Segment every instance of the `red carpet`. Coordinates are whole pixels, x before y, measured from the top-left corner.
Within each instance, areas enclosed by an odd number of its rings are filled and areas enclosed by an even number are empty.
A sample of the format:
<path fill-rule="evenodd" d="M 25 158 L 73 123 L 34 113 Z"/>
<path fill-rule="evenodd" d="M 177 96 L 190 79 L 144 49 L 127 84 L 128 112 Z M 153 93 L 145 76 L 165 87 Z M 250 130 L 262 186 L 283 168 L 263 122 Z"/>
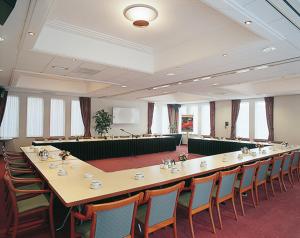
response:
<path fill-rule="evenodd" d="M 214 218 L 217 230 L 217 234 L 212 234 L 208 215 L 207 211 L 194 216 L 195 237 L 232 238 L 300 238 L 300 183 L 297 182 L 293 189 L 288 185 L 288 192 L 276 192 L 276 197 L 272 197 L 269 201 L 265 200 L 264 192 L 260 192 L 260 204 L 256 209 L 249 205 L 245 205 L 246 217 L 241 216 L 241 211 L 238 199 L 236 202 L 239 218 L 237 223 L 233 218 L 232 206 L 228 203 L 221 207 L 223 222 L 223 230 L 218 229 L 219 225 L 217 218 L 216 210 L 214 207 Z M 110 171 L 156 164 L 160 163 L 161 158 L 175 158 L 179 152 L 175 152 L 139 156 L 128 158 L 116 158 L 97 161 L 93 161 L 92 164 L 106 171 Z M 178 238 L 191 238 L 186 211 L 178 207 L 177 216 Z M 18 236 L 24 238 L 50 238 L 49 230 L 42 230 L 29 233 L 25 233 Z M 167 228 L 157 232 L 150 236 L 153 238 L 173 238 L 171 229 Z M 4 170 L 3 165 L 3 161 L 0 162 L 0 190 L 1 194 L 0 199 L 0 209 L 3 210 L 3 174 Z M 0 215 L 0 228 L 4 228 L 5 222 L 4 217 Z M 58 238 L 67 238 L 66 232 L 56 234 Z M 250 204 L 247 197 L 244 203 Z M 142 237 L 142 235 L 137 235 L 136 238 Z M 276 185 L 276 191 L 280 191 Z M 193 159 L 194 154 L 189 156 Z M 185 147 L 180 147 L 184 150 Z M 68 221 L 67 226 L 70 226 Z"/>
<path fill-rule="evenodd" d="M 137 168 L 155 165 L 157 165 L 161 163 L 162 159 L 175 159 L 177 162 L 179 154 L 183 153 L 187 153 L 187 146 L 185 145 L 180 145 L 182 146 L 177 146 L 177 150 L 175 151 L 169 152 L 165 152 L 150 154 L 136 156 L 124 157 L 113 158 L 90 161 L 89 162 L 90 164 L 106 172 L 111 172 L 129 169 L 133 168 Z M 190 154 L 188 155 L 189 159 L 192 159 L 201 157 L 201 155 L 195 154 Z"/>

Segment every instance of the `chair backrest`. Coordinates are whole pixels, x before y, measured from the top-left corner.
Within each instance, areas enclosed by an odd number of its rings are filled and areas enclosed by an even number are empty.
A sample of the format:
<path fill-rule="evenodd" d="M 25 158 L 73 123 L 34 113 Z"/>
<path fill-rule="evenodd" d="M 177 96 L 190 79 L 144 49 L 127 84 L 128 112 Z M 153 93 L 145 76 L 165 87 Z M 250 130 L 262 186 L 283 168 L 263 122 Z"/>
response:
<path fill-rule="evenodd" d="M 255 179 L 256 183 L 257 183 L 261 182 L 266 181 L 268 169 L 270 165 L 271 159 L 267 159 L 269 160 L 259 161 L 259 164 L 257 170 Z"/>
<path fill-rule="evenodd" d="M 277 157 L 274 157 L 272 163 L 273 161 L 272 165 L 271 170 L 271 176 L 279 175 L 282 163 L 283 157 L 281 156 Z"/>
<path fill-rule="evenodd" d="M 253 182 L 255 178 L 256 170 L 259 164 L 259 162 L 255 162 L 255 163 L 248 165 L 244 165 L 241 170 L 242 174 L 242 177 L 240 181 L 240 189 L 252 188 L 251 187 L 253 186 Z"/>
<path fill-rule="evenodd" d="M 238 172 L 240 171 L 240 167 L 237 167 L 237 168 L 227 171 L 221 171 L 219 177 L 219 185 L 217 191 L 217 196 L 216 196 L 218 200 L 221 199 L 225 199 L 228 197 L 232 197 L 234 193 L 234 186 L 237 176 Z"/>
<path fill-rule="evenodd" d="M 5 172 L 4 177 L 4 181 L 7 189 L 9 193 L 9 200 L 10 206 L 15 217 L 16 216 L 17 216 L 18 211 L 17 208 L 17 200 L 15 191 L 15 187 L 11 179 L 7 173 L 8 172 Z"/>
<path fill-rule="evenodd" d="M 114 202 L 96 205 L 87 205 L 87 215 L 92 217 L 90 236 L 90 238 L 99 237 L 111 238 L 120 237 L 134 237 L 134 229 L 135 219 L 138 203 L 143 199 L 143 193 L 141 193 L 136 195 L 129 198 Z"/>
<path fill-rule="evenodd" d="M 219 173 L 215 173 L 215 174 L 208 176 L 200 178 L 193 178 L 192 183 L 192 192 L 189 203 L 190 205 L 189 209 L 193 210 L 207 205 L 211 203 L 212 195 L 214 186 L 219 175 Z"/>
<path fill-rule="evenodd" d="M 285 154 L 283 157 L 282 168 L 281 168 L 283 172 L 289 171 L 291 165 L 292 155 L 290 154 Z"/>
<path fill-rule="evenodd" d="M 176 210 L 178 198 L 180 192 L 184 186 L 184 182 L 180 182 L 174 186 L 162 189 L 156 190 L 148 190 L 145 195 L 145 199 L 148 203 L 146 214 L 145 225 L 147 227 L 151 227 L 159 224 L 165 221 L 176 217 Z"/>
<path fill-rule="evenodd" d="M 293 153 L 292 166 L 293 168 L 298 167 L 299 167 L 299 159 L 300 151 L 297 151 Z"/>

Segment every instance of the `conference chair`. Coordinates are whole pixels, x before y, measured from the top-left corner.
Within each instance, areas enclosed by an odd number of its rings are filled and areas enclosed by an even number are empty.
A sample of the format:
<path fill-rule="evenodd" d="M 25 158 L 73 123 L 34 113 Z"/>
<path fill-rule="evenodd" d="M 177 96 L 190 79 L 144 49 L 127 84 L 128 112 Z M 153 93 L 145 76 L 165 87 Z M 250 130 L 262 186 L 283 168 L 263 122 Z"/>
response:
<path fill-rule="evenodd" d="M 176 217 L 176 210 L 179 194 L 183 188 L 185 183 L 181 182 L 173 186 L 162 189 L 156 190 L 147 190 L 145 194 L 144 200 L 144 204 L 139 207 L 137 213 L 137 218 L 139 225 L 142 224 L 144 229 L 144 237 L 148 238 L 150 234 L 158 230 L 168 226 L 173 226 L 173 234 L 175 238 L 177 238 Z"/>
<path fill-rule="evenodd" d="M 9 192 L 9 211 L 7 219 L 8 223 L 6 231 L 7 237 L 11 232 L 11 237 L 15 238 L 17 235 L 19 233 L 41 227 L 47 224 L 50 226 L 50 233 L 52 238 L 55 238 L 55 233 L 53 219 L 53 195 L 50 190 L 42 189 L 35 190 L 21 189 L 15 187 L 15 181 L 5 174 L 4 179 L 6 186 Z M 18 184 L 22 183 L 25 185 L 28 183 L 24 181 L 17 181 Z M 30 197 L 22 196 L 24 195 L 30 195 Z M 23 195 L 18 197 L 17 194 Z M 48 219 L 46 218 L 48 215 Z"/>
<path fill-rule="evenodd" d="M 179 197 L 178 204 L 182 207 L 188 210 L 189 223 L 191 232 L 193 238 L 195 238 L 193 226 L 192 216 L 208 209 L 213 233 L 216 233 L 215 228 L 212 212 L 212 196 L 214 187 L 217 179 L 218 179 L 219 173 L 215 173 L 215 174 L 208 176 L 200 178 L 193 178 L 190 188 L 192 190 L 181 193 Z"/>
<path fill-rule="evenodd" d="M 219 183 L 217 186 L 216 191 L 214 195 L 215 201 L 217 208 L 218 216 L 221 230 L 223 228 L 221 214 L 220 207 L 220 203 L 230 200 L 232 201 L 233 210 L 234 210 L 235 219 L 238 220 L 235 204 L 234 195 L 234 187 L 237 177 L 238 174 L 240 170 L 240 167 L 227 171 L 221 171 L 219 175 Z"/>
<path fill-rule="evenodd" d="M 268 173 L 268 177 L 270 181 L 272 192 L 273 196 L 275 196 L 274 184 L 274 180 L 276 179 L 278 180 L 281 192 L 283 191 L 282 186 L 280 173 L 282 164 L 283 158 L 282 156 L 277 156 L 279 157 L 274 157 L 271 162 L 271 169 Z"/>
<path fill-rule="evenodd" d="M 296 175 L 299 183 L 300 179 L 300 175 L 299 172 L 300 174 L 299 167 L 300 167 L 299 160 L 300 151 L 296 151 L 295 153 L 294 151 L 294 157 L 293 155 L 290 169 L 291 170 L 290 172 L 293 184 L 294 182 L 294 174 L 296 171 Z"/>
<path fill-rule="evenodd" d="M 254 183 L 256 170 L 258 166 L 259 162 L 257 162 L 249 165 L 244 165 L 241 170 L 241 175 L 242 173 L 241 179 L 237 179 L 236 183 L 235 184 L 235 188 L 239 195 L 242 212 L 243 216 L 245 216 L 245 214 L 243 202 L 243 194 L 250 191 L 252 193 L 251 194 L 253 205 L 255 208 L 256 206 L 254 195 Z"/>
<path fill-rule="evenodd" d="M 290 183 L 293 188 L 293 185 L 291 177 L 291 172 L 290 174 L 291 168 L 291 163 L 292 159 L 291 158 L 293 157 L 293 153 L 291 154 L 285 154 L 283 160 L 281 169 L 280 174 L 281 179 L 283 186 L 285 192 L 287 192 L 287 189 L 284 180 L 284 178 L 287 174 Z"/>
<path fill-rule="evenodd" d="M 259 195 L 258 190 L 259 186 L 263 186 L 264 188 L 267 200 L 269 199 L 267 187 L 267 179 L 268 171 L 271 161 L 271 159 L 266 159 L 268 160 L 259 161 L 258 163 L 258 167 L 256 173 L 254 182 L 254 186 L 256 197 L 256 203 L 258 206 L 259 202 Z"/>
<path fill-rule="evenodd" d="M 128 238 L 134 238 L 135 218 L 138 204 L 143 198 L 143 192 L 136 195 L 119 201 L 101 204 L 86 205 L 86 210 L 85 214 L 80 213 L 72 211 L 71 216 L 71 238 L 74 238 L 79 236 L 86 238 L 94 238 L 98 237 L 111 238 L 121 237 Z M 82 221 L 77 225 L 75 221 L 76 219 Z"/>

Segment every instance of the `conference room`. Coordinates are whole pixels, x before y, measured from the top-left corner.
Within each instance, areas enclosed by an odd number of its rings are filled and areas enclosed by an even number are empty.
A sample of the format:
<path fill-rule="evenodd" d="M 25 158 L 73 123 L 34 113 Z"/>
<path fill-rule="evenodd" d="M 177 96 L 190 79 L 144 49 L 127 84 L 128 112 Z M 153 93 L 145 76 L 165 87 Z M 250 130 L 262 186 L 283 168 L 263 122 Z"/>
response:
<path fill-rule="evenodd" d="M 0 238 L 149 238 L 241 238 L 287 238 L 300 238 L 300 16 L 300 4 L 299 0 L 109 0 L 0 0 Z"/>

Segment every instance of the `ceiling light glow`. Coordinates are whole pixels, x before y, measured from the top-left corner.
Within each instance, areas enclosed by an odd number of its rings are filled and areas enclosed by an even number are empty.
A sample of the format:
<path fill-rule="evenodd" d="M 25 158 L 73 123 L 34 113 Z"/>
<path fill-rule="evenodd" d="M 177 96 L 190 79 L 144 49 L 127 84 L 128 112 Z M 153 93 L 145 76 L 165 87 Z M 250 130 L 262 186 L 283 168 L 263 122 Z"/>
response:
<path fill-rule="evenodd" d="M 211 78 L 211 76 L 207 76 L 200 79 L 203 81 Z"/>
<path fill-rule="evenodd" d="M 264 53 L 268 53 L 276 50 L 277 49 L 273 46 L 269 46 L 271 47 L 267 47 L 262 50 Z"/>
<path fill-rule="evenodd" d="M 248 25 L 252 24 L 252 21 L 250 20 L 248 20 L 244 22 L 247 26 Z"/>
<path fill-rule="evenodd" d="M 167 73 L 167 76 L 174 76 L 176 74 L 174 73 Z"/>
<path fill-rule="evenodd" d="M 247 69 L 243 69 L 236 71 L 237 74 L 249 72 L 250 70 L 248 67 Z"/>
<path fill-rule="evenodd" d="M 194 79 L 193 82 L 198 82 L 200 80 L 198 79 Z"/>
<path fill-rule="evenodd" d="M 3 42 L 5 40 L 4 37 L 0 36 L 0 42 Z"/>
<path fill-rule="evenodd" d="M 33 32 L 29 32 L 27 33 L 31 36 L 34 36 L 36 34 Z"/>
<path fill-rule="evenodd" d="M 150 21 L 152 21 L 156 19 L 158 15 L 158 11 L 153 7 L 148 5 L 142 4 L 133 4 L 135 5 L 131 5 L 124 9 L 123 13 L 126 18 L 130 21 L 132 21 L 134 26 L 139 27 L 146 27 L 148 26 Z"/>
<path fill-rule="evenodd" d="M 124 88 L 128 87 L 125 85 L 120 86 L 123 88 Z"/>
<path fill-rule="evenodd" d="M 152 89 L 154 90 L 162 88 L 166 88 L 170 86 L 171 85 L 165 85 L 161 86 L 155 87 Z"/>
<path fill-rule="evenodd" d="M 268 65 L 260 65 L 262 66 L 258 66 L 254 68 L 254 70 L 258 70 L 265 69 L 269 67 Z"/>

